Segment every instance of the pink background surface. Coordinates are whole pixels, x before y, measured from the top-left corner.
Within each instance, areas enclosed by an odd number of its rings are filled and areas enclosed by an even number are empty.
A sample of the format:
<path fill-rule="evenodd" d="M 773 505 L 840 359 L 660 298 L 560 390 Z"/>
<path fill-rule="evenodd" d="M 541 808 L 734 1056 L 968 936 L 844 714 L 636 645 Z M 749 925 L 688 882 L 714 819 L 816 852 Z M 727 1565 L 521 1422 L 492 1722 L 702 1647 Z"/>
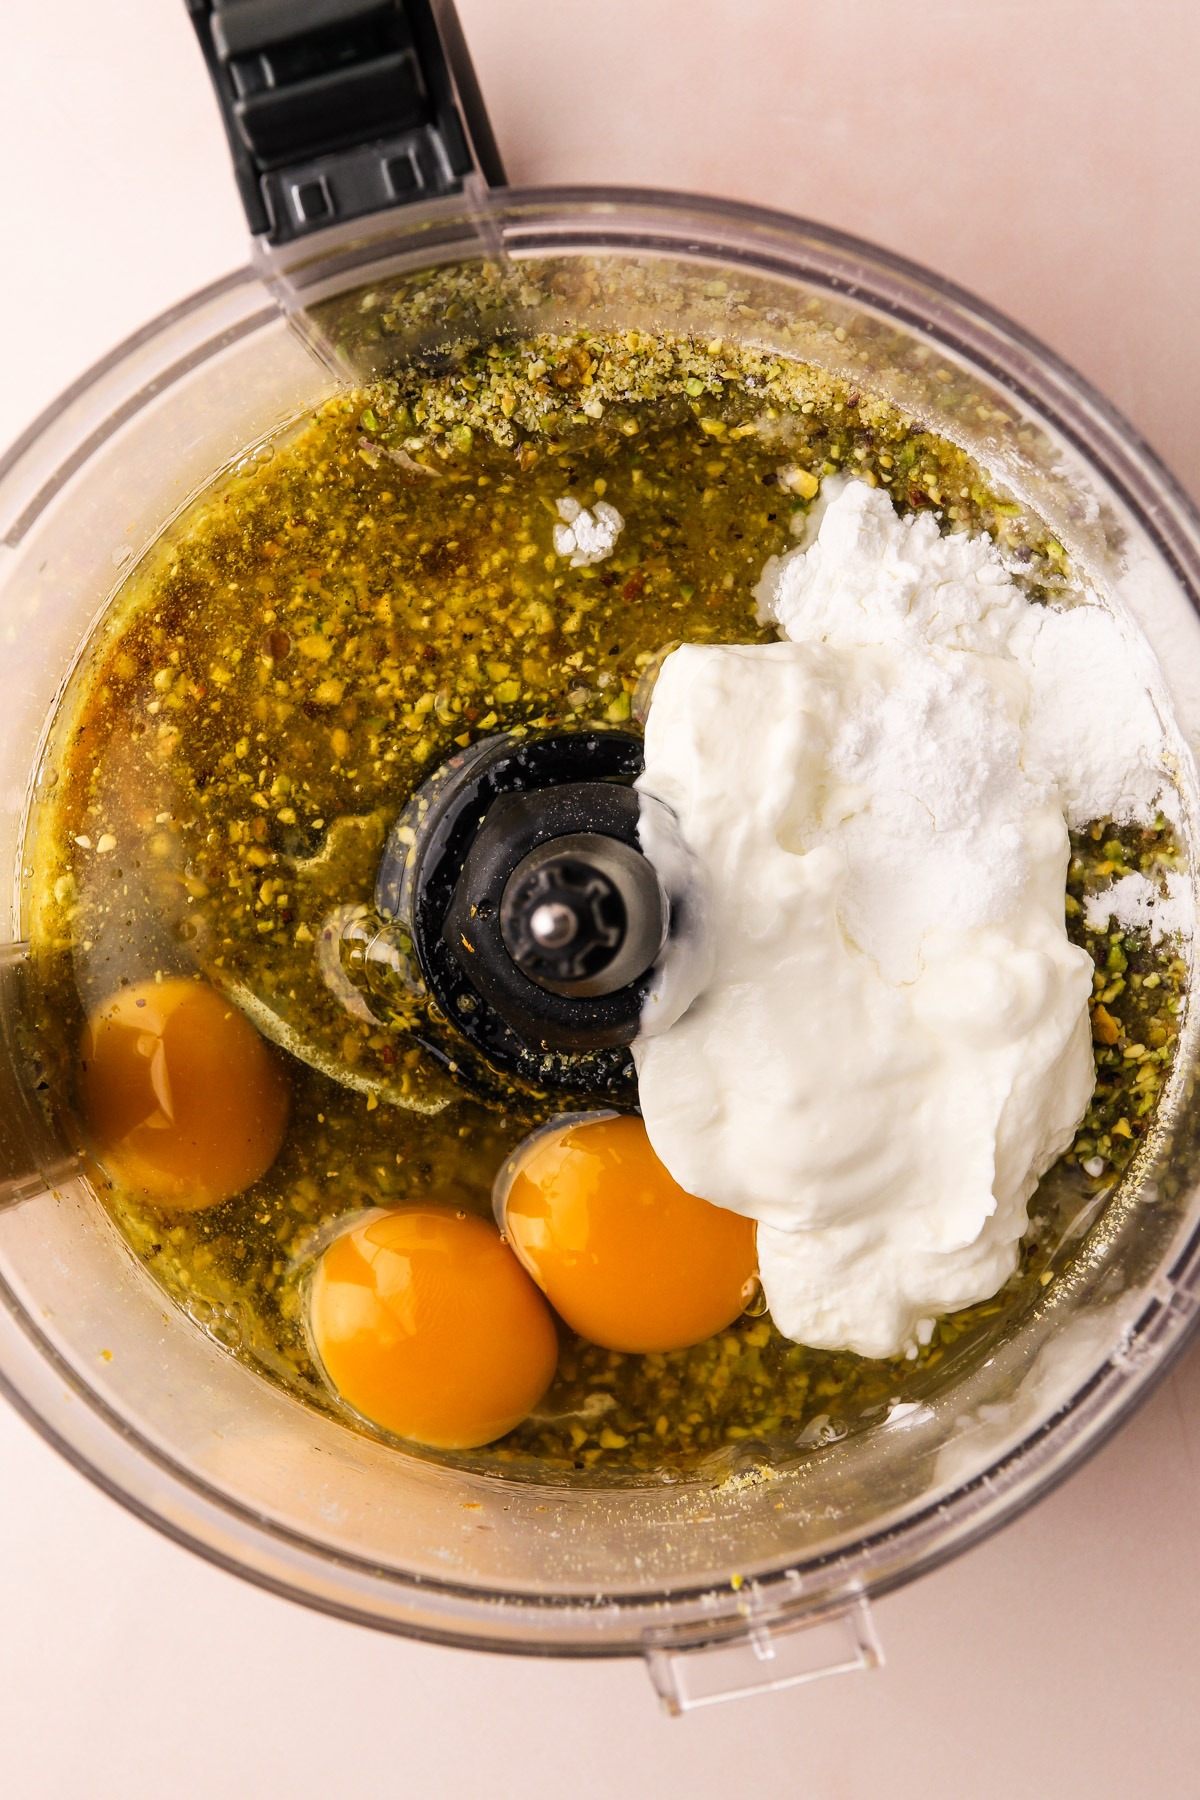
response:
<path fill-rule="evenodd" d="M 0 1791 L 16 1800 L 199 1800 L 216 1792 L 307 1800 L 330 1793 L 513 1797 L 716 1796 L 748 1789 L 806 1800 L 904 1799 L 960 1788 L 980 1800 L 1195 1796 L 1200 1782 L 1200 1353 L 1193 1352 L 1114 1443 L 1042 1505 L 995 1540 L 875 1608 L 887 1669 L 666 1721 L 637 1663 L 579 1667 L 486 1658 L 389 1640 L 306 1613 L 207 1567 L 136 1523 L 63 1464 L 0 1405 Z M 513 182 L 611 182 L 707 190 L 805 213 L 878 240 L 955 278 L 1014 315 L 1097 381 L 1200 497 L 1200 105 L 1200 9 L 1190 0 L 1144 8 L 1123 0 L 850 0 L 826 9 L 792 0 L 610 0 L 602 9 L 548 0 L 460 0 L 460 9 Z M 68 380 L 146 318 L 244 258 L 244 235 L 216 115 L 180 0 L 5 0 L 0 19 L 0 327 L 9 350 L 0 398 L 0 443 L 9 440 Z"/>

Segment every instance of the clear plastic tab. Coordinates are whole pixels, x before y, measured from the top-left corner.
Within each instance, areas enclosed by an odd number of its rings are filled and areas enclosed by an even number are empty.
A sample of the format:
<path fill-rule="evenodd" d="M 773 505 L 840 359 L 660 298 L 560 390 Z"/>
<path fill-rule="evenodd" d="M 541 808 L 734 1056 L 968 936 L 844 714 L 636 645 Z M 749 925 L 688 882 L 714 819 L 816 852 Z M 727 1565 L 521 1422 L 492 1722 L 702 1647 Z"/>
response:
<path fill-rule="evenodd" d="M 748 1621 L 745 1631 L 737 1636 L 688 1644 L 665 1632 L 658 1642 L 648 1633 L 645 1650 L 649 1674 L 665 1710 L 675 1716 L 718 1702 L 793 1687 L 825 1676 L 882 1667 L 884 1656 L 867 1600 L 860 1596 L 843 1610 L 814 1619 L 779 1616 Z"/>
<path fill-rule="evenodd" d="M 28 1055 L 18 1036 L 18 1023 L 28 1010 L 22 994 L 29 947 L 24 943 L 0 943 L 0 1207 L 41 1194 L 77 1172 L 80 1158 L 59 1140 L 50 1118 L 32 1087 Z"/>

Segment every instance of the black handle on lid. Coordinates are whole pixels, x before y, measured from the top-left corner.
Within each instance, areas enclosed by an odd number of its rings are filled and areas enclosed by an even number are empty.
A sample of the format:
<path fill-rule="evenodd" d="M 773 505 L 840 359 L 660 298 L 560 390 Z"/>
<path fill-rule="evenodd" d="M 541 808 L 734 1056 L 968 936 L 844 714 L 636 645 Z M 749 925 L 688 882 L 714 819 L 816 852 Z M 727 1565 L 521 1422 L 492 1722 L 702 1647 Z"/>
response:
<path fill-rule="evenodd" d="M 490 186 L 504 185 L 504 172 L 452 0 L 186 0 L 219 101 L 251 232 L 277 246 L 323 228 L 388 208 L 460 192 L 465 178 L 476 170 Z"/>

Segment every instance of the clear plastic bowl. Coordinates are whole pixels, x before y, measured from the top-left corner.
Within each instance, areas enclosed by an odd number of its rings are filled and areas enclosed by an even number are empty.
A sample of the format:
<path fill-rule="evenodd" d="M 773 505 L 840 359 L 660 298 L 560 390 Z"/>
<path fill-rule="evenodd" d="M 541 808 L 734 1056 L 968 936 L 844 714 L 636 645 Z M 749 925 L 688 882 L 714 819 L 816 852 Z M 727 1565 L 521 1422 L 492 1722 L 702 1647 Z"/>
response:
<path fill-rule="evenodd" d="M 1072 1263 L 945 1392 L 903 1419 L 813 1451 L 794 1472 L 729 1480 L 563 1487 L 457 1472 L 362 1437 L 303 1406 L 235 1360 L 171 1304 L 125 1246 L 77 1169 L 45 1135 L 21 1080 L 21 848 L 46 725 L 69 669 L 127 570 L 212 475 L 356 374 L 452 338 L 585 325 L 688 329 L 778 348 L 873 387 L 972 452 L 1043 516 L 1089 577 L 1131 609 L 1157 650 L 1188 742 L 1200 727 L 1200 520 L 1153 454 L 1087 384 L 1007 321 L 927 273 L 823 228 L 749 209 L 647 192 L 510 192 L 356 230 L 218 283 L 145 328 L 64 395 L 0 464 L 0 589 L 4 601 L 2 862 L 9 873 L 0 958 L 0 1175 L 0 1380 L 32 1423 L 106 1490 L 181 1542 L 262 1585 L 348 1619 L 441 1642 L 546 1655 L 645 1654 L 671 1707 L 876 1660 L 868 1598 L 932 1567 L 1013 1516 L 1082 1460 L 1136 1403 L 1185 1340 L 1200 1291 L 1196 1130 L 1189 1105 L 1197 1028 L 1189 1012 L 1160 1130 L 1094 1217 L 1080 1220 Z"/>

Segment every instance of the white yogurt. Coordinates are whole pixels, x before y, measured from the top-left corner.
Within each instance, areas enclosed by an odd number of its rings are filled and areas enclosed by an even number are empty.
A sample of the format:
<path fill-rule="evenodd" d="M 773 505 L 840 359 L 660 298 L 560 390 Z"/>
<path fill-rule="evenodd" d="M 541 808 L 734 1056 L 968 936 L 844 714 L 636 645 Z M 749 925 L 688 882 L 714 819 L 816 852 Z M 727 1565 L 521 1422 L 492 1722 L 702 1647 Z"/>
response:
<path fill-rule="evenodd" d="M 1087 1011 L 1092 962 L 1064 933 L 1067 820 L 1149 810 L 1162 787 L 1161 735 L 1144 658 L 1100 605 L 1052 611 L 1026 602 L 986 539 L 940 538 L 932 519 L 899 520 L 885 494 L 851 482 L 826 503 L 815 542 L 768 567 L 759 600 L 793 640 L 765 646 L 683 647 L 665 659 L 648 715 L 643 790 L 673 807 L 708 894 L 708 981 L 685 1014 L 657 1033 L 652 993 L 634 1052 L 647 1131 L 660 1158 L 685 1189 L 757 1219 L 762 1284 L 777 1327 L 801 1343 L 883 1357 L 913 1344 L 921 1321 L 991 1296 L 1015 1267 L 1030 1192 L 1073 1135 L 1095 1085 Z M 1114 701 L 1120 706 L 1116 765 L 1098 747 L 1112 744 Z"/>

